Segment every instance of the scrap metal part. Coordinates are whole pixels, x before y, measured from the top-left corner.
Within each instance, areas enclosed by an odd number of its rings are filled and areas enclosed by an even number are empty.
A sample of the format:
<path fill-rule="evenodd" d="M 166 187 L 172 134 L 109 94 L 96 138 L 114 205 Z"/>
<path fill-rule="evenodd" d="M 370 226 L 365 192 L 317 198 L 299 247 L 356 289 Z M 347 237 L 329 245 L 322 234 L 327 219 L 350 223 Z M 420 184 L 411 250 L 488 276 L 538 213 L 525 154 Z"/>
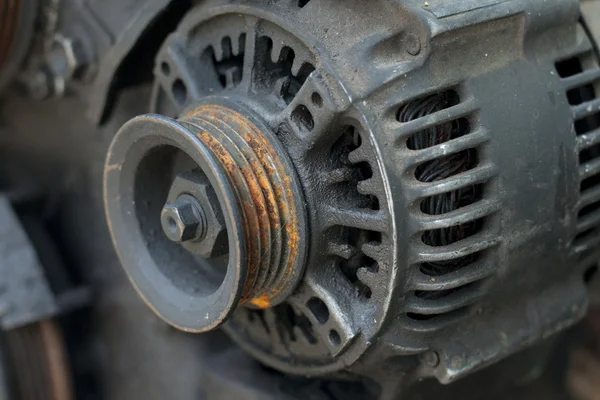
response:
<path fill-rule="evenodd" d="M 185 330 L 200 332 L 221 326 L 239 345 L 269 367 L 301 375 L 365 376 L 398 385 L 433 376 L 445 384 L 492 364 L 573 324 L 586 311 L 585 277 L 599 255 L 598 190 L 598 64 L 595 28 L 586 16 L 580 26 L 577 1 L 429 1 L 371 1 L 367 11 L 360 0 L 232 1 L 197 2 L 156 55 L 150 115 L 136 118 L 117 135 L 106 164 L 106 206 L 115 244 L 128 274 L 146 301 L 167 321 Z M 114 81 L 131 78 L 119 68 L 141 40 L 168 7 L 168 1 L 146 1 L 131 15 L 124 13 L 130 1 L 62 2 L 85 10 L 87 29 L 69 29 L 62 20 L 55 37 L 64 38 L 56 50 L 65 54 L 67 77 L 79 70 L 74 44 L 83 44 L 94 64 L 78 87 L 97 123 L 105 115 Z M 12 328 L 55 313 L 18 300 L 21 277 L 12 275 L 8 291 L 0 294 L 0 304 L 10 304 L 2 323 Z M 0 21 L 2 60 L 0 86 L 18 59 L 8 55 L 20 36 L 17 24 Z M 15 249 L 32 247 L 18 234 L 14 217 L 4 233 Z M 217 302 L 213 296 L 231 270 L 236 272 Z M 24 280 L 41 279 L 33 251 L 23 251 L 37 271 Z M 214 181 L 198 165 L 198 159 L 210 160 Z M 17 1 L 0 1 L 14 17 Z M 141 61 L 135 77 L 151 74 Z M 184 143 L 174 155 L 163 150 L 173 144 Z M 190 161 L 189 153 L 202 147 L 203 155 Z M 74 7 L 64 21 L 78 21 Z M 0 266 L 15 271 L 10 257 Z M 182 15 L 192 4 L 187 2 L 175 14 Z"/>
<path fill-rule="evenodd" d="M 156 54 L 151 112 L 161 114 L 141 117 L 126 124 L 113 142 L 106 165 L 105 199 L 109 224 L 126 271 L 141 271 L 131 279 L 152 306 L 170 303 L 172 316 L 187 305 L 187 321 L 209 329 L 228 319 L 223 329 L 241 346 L 270 367 L 301 375 L 348 373 L 404 384 L 428 376 L 447 384 L 547 338 L 582 318 L 587 303 L 586 272 L 598 255 L 600 232 L 598 201 L 598 60 L 592 40 L 579 22 L 578 1 L 502 1 L 470 2 L 371 1 L 367 14 L 361 1 L 312 0 L 299 2 L 213 1 L 194 6 Z M 268 166 L 245 148 L 249 142 L 223 132 L 232 126 L 245 130 L 233 117 L 214 110 L 198 124 L 185 120 L 207 104 L 233 104 L 243 117 L 260 116 L 261 133 L 271 132 L 295 174 L 290 182 L 298 186 L 306 207 L 306 257 L 281 301 L 259 301 L 239 282 L 270 282 L 270 272 L 255 272 L 257 255 L 270 258 L 270 212 L 254 212 L 271 199 L 247 176 L 264 177 L 255 166 Z M 173 223 L 177 251 L 161 232 L 170 222 L 159 224 L 164 201 L 174 204 L 169 192 L 173 172 L 187 163 L 153 148 L 173 142 L 178 135 L 181 152 L 203 150 L 193 161 L 210 159 L 212 169 L 229 178 L 214 186 L 224 215 L 239 214 L 227 224 L 230 258 L 240 275 L 216 318 L 198 305 L 196 296 L 208 282 L 181 260 L 180 249 L 194 253 L 191 244 L 205 232 L 198 206 L 162 214 L 181 219 Z M 256 234 L 239 235 L 245 224 Z"/>
<path fill-rule="evenodd" d="M 108 154 L 105 171 L 105 204 L 114 244 L 130 278 L 146 302 L 166 321 L 186 331 L 203 332 L 221 325 L 240 304 L 250 304 L 258 308 L 266 308 L 282 302 L 295 288 L 302 274 L 305 240 L 303 201 L 290 163 L 284 160 L 285 154 L 266 127 L 225 105 L 206 103 L 191 109 L 177 121 L 154 115 L 143 116 L 131 121 L 116 135 Z M 158 178 L 159 171 L 172 171 L 172 180 L 164 173 Z M 223 220 L 228 240 L 221 239 Z M 224 252 L 213 249 L 219 243 L 227 248 Z M 228 253 L 226 260 L 217 256 Z M 158 230 L 166 232 L 164 238 Z"/>

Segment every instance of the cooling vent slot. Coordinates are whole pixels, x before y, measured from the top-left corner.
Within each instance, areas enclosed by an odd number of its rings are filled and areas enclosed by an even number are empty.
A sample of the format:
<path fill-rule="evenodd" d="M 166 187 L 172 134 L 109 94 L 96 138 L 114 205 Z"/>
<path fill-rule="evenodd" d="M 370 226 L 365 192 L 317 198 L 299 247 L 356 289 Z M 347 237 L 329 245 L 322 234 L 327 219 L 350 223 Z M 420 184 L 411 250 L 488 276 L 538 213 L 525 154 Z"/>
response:
<path fill-rule="evenodd" d="M 359 151 L 363 142 L 359 132 L 354 126 L 347 126 L 342 129 L 339 137 L 332 147 L 330 157 L 331 162 L 330 171 L 323 173 L 323 181 L 333 189 L 332 193 L 339 193 L 340 197 L 335 200 L 336 206 L 340 207 L 340 223 L 336 224 L 327 232 L 327 236 L 335 239 L 328 244 L 328 254 L 351 285 L 355 288 L 356 296 L 363 299 L 370 299 L 372 295 L 372 289 L 364 277 L 379 273 L 378 262 L 367 254 L 369 248 L 375 249 L 382 244 L 382 234 L 378 229 L 378 225 L 374 220 L 373 229 L 361 228 L 351 225 L 356 218 L 370 220 L 372 213 L 380 210 L 379 198 L 372 194 L 368 194 L 368 185 L 373 179 L 373 171 L 369 163 L 364 161 L 352 162 L 352 155 Z"/>
<path fill-rule="evenodd" d="M 265 310 L 252 310 L 250 309 L 246 310 L 248 321 L 251 325 L 256 325 L 266 333 L 271 334 L 273 329 L 277 330 L 281 340 L 285 342 L 294 342 L 301 341 L 313 345 L 317 344 L 317 338 L 313 326 L 308 318 L 300 312 L 296 310 L 289 303 L 284 303 L 273 308 Z M 276 325 L 272 323 L 276 321 Z M 328 313 L 327 309 L 324 310 Z"/>
<path fill-rule="evenodd" d="M 413 216 L 421 228 L 416 234 L 417 243 L 415 249 L 421 261 L 413 267 L 412 295 L 407 301 L 407 317 L 417 321 L 427 321 L 443 315 L 453 314 L 462 315 L 466 307 L 476 301 L 482 289 L 482 281 L 495 271 L 485 263 L 486 250 L 495 244 L 484 231 L 486 217 L 498 210 L 498 203 L 485 198 L 485 184 L 493 175 L 493 169 L 488 165 L 480 163 L 478 148 L 489 139 L 483 128 L 473 129 L 469 118 L 478 110 L 473 100 L 462 102 L 457 91 L 452 89 L 417 98 L 401 106 L 397 113 L 397 121 L 401 123 L 397 133 L 408 152 L 409 170 L 414 170 L 413 178 L 408 184 L 418 187 Z"/>
<path fill-rule="evenodd" d="M 556 62 L 556 70 L 564 84 L 567 99 L 572 108 L 573 121 L 579 159 L 580 189 L 580 200 L 578 206 L 576 234 L 573 240 L 573 248 L 582 259 L 600 244 L 600 100 L 598 94 L 600 79 L 600 69 L 595 55 L 589 42 L 588 47 L 575 56 Z"/>
<path fill-rule="evenodd" d="M 287 105 L 291 103 L 315 68 L 312 63 L 301 59 L 292 48 L 279 42 L 275 46 L 273 39 L 267 36 L 261 36 L 256 39 L 252 64 L 245 65 L 247 39 L 246 34 L 232 36 L 224 36 L 219 42 L 209 45 L 204 49 L 200 58 L 200 64 L 208 68 L 203 75 L 203 83 L 210 92 L 233 89 L 251 74 L 251 84 L 260 92 L 266 95 L 272 92 Z M 189 99 L 190 89 L 184 81 L 180 72 L 176 70 L 173 60 L 166 59 L 161 61 L 157 71 L 165 80 L 167 90 L 170 94 L 176 107 L 184 107 Z M 301 105 L 293 111 L 293 120 L 302 130 L 311 131 L 314 126 L 313 116 L 305 106 Z"/>
<path fill-rule="evenodd" d="M 206 48 L 201 58 L 212 65 L 218 81 L 219 89 L 232 89 L 240 84 L 243 76 L 243 69 L 244 57 L 246 46 L 246 35 L 242 34 L 236 37 L 224 36 L 218 45 L 213 45 Z"/>
<path fill-rule="evenodd" d="M 297 63 L 295 50 L 287 46 L 275 49 L 273 40 L 269 37 L 263 36 L 258 38 L 256 45 L 256 65 L 253 80 L 257 86 L 263 89 L 268 88 L 273 88 L 283 99 L 286 104 L 290 104 L 299 91 L 308 77 L 316 69 L 313 65 L 307 62 L 295 66 L 295 62 Z M 298 72 L 293 73 L 296 67 Z"/>
<path fill-rule="evenodd" d="M 231 37 L 226 37 L 222 39 L 221 48 L 221 53 L 218 60 L 213 51 L 213 62 L 221 84 L 223 88 L 231 88 L 236 86 L 242 81 L 243 64 L 245 47 L 246 35 L 243 34 L 238 37 L 237 49 L 234 48 Z"/>

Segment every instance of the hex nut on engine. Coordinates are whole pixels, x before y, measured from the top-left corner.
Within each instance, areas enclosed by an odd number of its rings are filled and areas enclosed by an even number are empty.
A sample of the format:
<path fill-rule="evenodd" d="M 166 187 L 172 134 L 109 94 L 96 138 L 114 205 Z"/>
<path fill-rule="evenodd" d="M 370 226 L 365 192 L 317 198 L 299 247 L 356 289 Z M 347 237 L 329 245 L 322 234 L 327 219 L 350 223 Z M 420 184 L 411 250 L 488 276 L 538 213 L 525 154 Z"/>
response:
<path fill-rule="evenodd" d="M 182 195 L 174 202 L 168 202 L 164 207 L 161 213 L 161 222 L 164 232 L 170 240 L 181 243 L 193 240 L 198 240 L 203 238 L 206 228 L 206 218 L 203 210 L 196 199 L 189 195 Z"/>
<path fill-rule="evenodd" d="M 212 258 L 227 254 L 228 250 L 228 238 L 226 229 L 222 214 L 219 208 L 219 203 L 216 194 L 207 179 L 201 171 L 198 170 L 179 174 L 175 179 L 170 189 L 167 202 L 174 202 L 182 196 L 190 196 L 196 199 L 204 213 L 205 221 L 205 228 L 201 239 L 199 238 L 192 240 L 183 241 L 182 244 L 187 250 L 195 253 L 204 258 Z"/>

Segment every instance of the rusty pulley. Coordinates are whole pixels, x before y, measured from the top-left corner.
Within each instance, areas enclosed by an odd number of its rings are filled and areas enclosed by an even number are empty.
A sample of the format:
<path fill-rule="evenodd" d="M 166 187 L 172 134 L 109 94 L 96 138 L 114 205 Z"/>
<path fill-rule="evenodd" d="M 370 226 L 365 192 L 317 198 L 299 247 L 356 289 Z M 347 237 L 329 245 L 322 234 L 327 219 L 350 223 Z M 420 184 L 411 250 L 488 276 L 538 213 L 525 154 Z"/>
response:
<path fill-rule="evenodd" d="M 113 240 L 128 275 L 146 302 L 166 321 L 184 330 L 199 332 L 210 330 L 224 322 L 240 304 L 260 309 L 281 303 L 295 288 L 301 276 L 305 241 L 304 212 L 300 191 L 292 168 L 274 135 L 249 112 L 232 109 L 235 105 L 203 104 L 184 114 L 178 121 L 155 115 L 137 117 L 124 126 L 115 137 L 107 158 L 105 173 L 105 204 Z"/>

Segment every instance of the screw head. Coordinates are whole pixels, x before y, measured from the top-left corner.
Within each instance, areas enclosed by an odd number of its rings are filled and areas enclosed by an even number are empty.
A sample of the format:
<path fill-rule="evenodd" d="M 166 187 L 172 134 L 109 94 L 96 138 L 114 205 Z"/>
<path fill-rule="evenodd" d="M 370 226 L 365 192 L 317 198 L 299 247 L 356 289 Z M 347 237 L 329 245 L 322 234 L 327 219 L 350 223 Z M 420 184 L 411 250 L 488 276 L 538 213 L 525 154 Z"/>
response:
<path fill-rule="evenodd" d="M 423 353 L 422 359 L 424 363 L 430 367 L 434 368 L 438 366 L 440 362 L 440 359 L 438 353 L 434 351 L 429 351 L 424 354 Z"/>
<path fill-rule="evenodd" d="M 190 196 L 196 201 L 202 211 L 202 214 L 205 219 L 205 228 L 201 240 L 191 240 L 181 244 L 185 249 L 206 259 L 218 257 L 228 253 L 228 236 L 222 213 L 219 206 L 219 201 L 214 190 L 205 176 L 200 171 L 189 171 L 177 175 L 169 191 L 167 201 L 173 202 L 183 196 Z"/>
<path fill-rule="evenodd" d="M 183 195 L 173 202 L 166 203 L 161 212 L 161 223 L 164 233 L 171 241 L 179 243 L 201 239 L 205 231 L 205 219 L 201 208 L 197 201 L 191 196 L 187 195 Z"/>
<path fill-rule="evenodd" d="M 419 37 L 414 33 L 410 33 L 406 35 L 405 40 L 406 51 L 411 55 L 415 56 L 419 54 L 421 50 L 421 45 Z"/>

